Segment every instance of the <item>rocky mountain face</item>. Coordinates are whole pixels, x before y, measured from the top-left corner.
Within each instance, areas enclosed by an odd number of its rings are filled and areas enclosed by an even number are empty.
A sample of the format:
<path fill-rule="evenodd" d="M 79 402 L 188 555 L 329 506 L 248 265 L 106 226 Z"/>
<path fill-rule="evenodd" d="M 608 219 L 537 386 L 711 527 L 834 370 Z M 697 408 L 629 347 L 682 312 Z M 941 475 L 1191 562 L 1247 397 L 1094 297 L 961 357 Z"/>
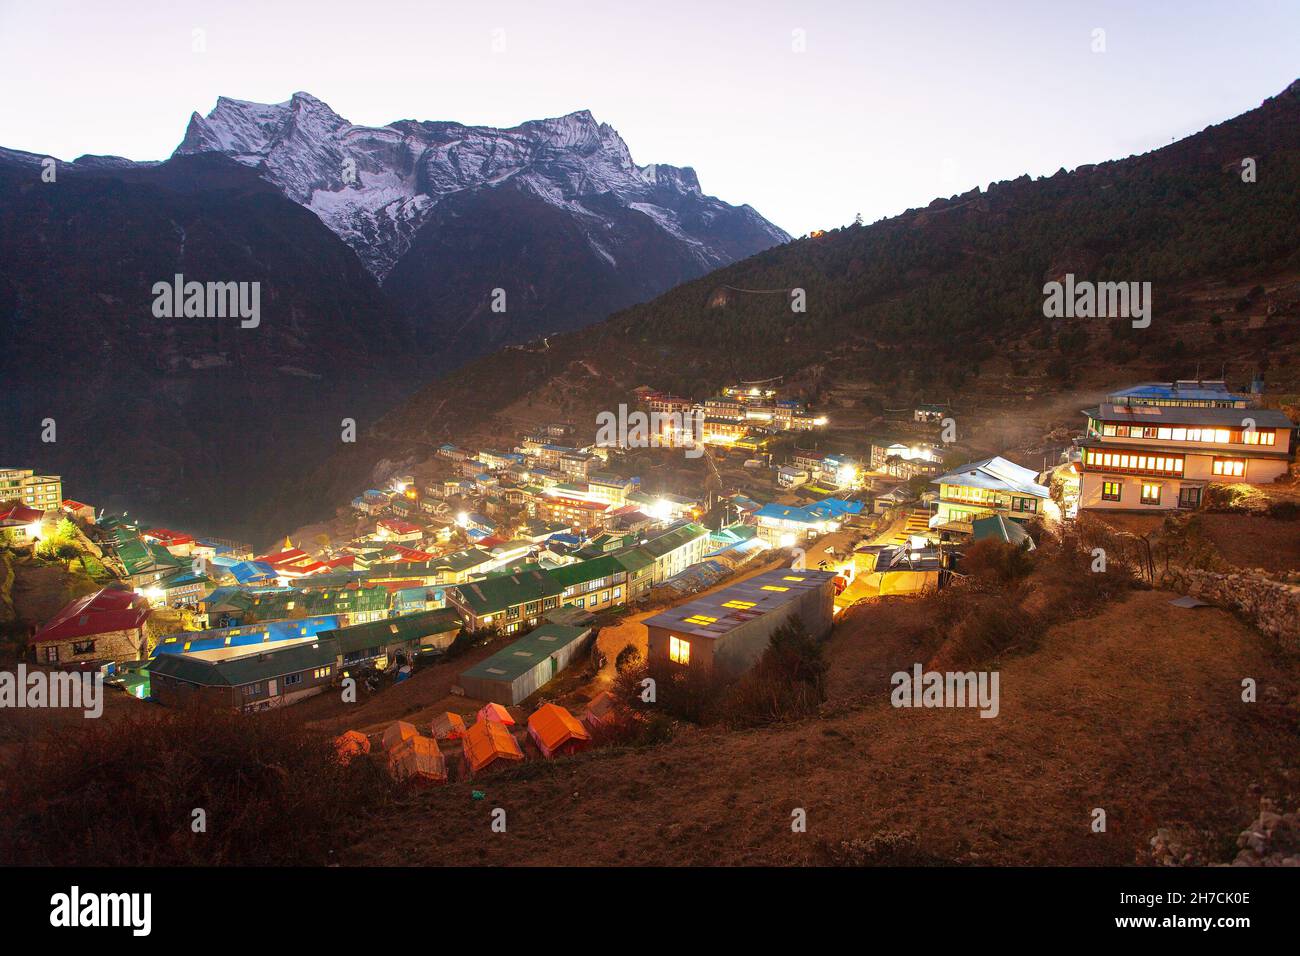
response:
<path fill-rule="evenodd" d="M 790 239 L 748 206 L 733 206 L 704 194 L 693 169 L 661 165 L 637 166 L 617 132 L 585 111 L 502 129 L 448 122 L 399 121 L 380 128 L 352 125 L 310 94 L 296 93 L 287 103 L 268 105 L 222 98 L 207 116 L 194 115 L 176 156 L 219 153 L 251 167 L 287 197 L 308 208 L 348 244 L 420 330 L 432 350 L 452 354 L 451 364 L 499 345 L 581 327 L 616 309 L 650 298 L 680 282 Z"/>
<path fill-rule="evenodd" d="M 63 473 L 68 495 L 101 506 L 128 507 L 142 518 L 262 539 L 270 515 L 280 528 L 301 522 L 318 500 L 302 482 L 339 447 L 346 417 L 363 433 L 379 416 L 439 373 L 497 346 L 587 325 L 616 310 L 789 237 L 746 206 L 734 207 L 702 194 L 693 170 L 635 165 L 617 132 L 583 112 L 502 131 L 453 123 L 404 121 L 378 128 L 353 126 L 310 95 L 297 94 L 285 104 L 265 105 L 222 99 L 207 117 L 194 116 L 179 149 L 162 163 L 89 155 L 49 167 L 45 156 L 0 148 L 0 387 L 6 422 L 0 433 L 0 464 Z M 261 319 L 251 328 L 233 315 L 156 311 L 156 284 L 188 281 L 258 287 Z M 45 420 L 55 421 L 56 441 L 41 441 Z"/>

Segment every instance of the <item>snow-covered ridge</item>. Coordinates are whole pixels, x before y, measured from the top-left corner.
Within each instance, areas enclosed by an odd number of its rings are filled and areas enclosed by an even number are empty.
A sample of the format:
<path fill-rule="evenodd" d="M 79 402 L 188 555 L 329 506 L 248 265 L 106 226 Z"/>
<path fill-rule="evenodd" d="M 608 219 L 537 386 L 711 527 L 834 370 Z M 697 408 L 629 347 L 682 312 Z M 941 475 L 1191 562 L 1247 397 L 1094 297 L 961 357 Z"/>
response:
<path fill-rule="evenodd" d="M 590 237 L 601 235 L 600 216 L 581 201 L 596 196 L 614 197 L 625 209 L 636 210 L 690 250 L 704 268 L 715 268 L 735 259 L 708 227 L 724 214 L 745 218 L 747 227 L 777 245 L 790 237 L 746 206 L 734 207 L 702 193 L 695 170 L 659 164 L 637 167 L 619 134 L 585 110 L 502 129 L 449 122 L 401 120 L 380 128 L 352 125 L 311 94 L 299 92 L 282 104 L 261 104 L 221 97 L 206 118 L 194 113 L 176 155 L 219 152 L 256 169 L 290 198 L 312 210 L 332 230 L 349 244 L 381 282 L 409 247 L 412 238 L 441 200 L 459 191 L 513 186 L 539 197 L 578 219 Z M 617 265 L 618 250 L 592 239 L 602 258 Z"/>

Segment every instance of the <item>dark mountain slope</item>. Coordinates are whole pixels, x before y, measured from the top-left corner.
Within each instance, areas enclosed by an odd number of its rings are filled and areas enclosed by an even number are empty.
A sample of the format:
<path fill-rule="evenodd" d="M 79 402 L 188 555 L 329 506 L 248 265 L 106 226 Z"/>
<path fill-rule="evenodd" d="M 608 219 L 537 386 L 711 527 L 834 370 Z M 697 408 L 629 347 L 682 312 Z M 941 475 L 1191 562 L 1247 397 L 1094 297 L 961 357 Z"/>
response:
<path fill-rule="evenodd" d="M 0 158 L 0 322 L 6 343 L 0 358 L 0 392 L 5 410 L 0 461 L 65 474 L 67 495 L 103 506 L 119 500 L 154 521 L 193 522 L 227 533 L 252 533 L 263 526 L 279 487 L 328 455 L 340 436 L 339 420 L 347 414 L 362 421 L 411 389 L 411 335 L 354 254 L 308 211 L 284 198 L 249 170 L 220 156 L 180 157 L 150 168 L 62 164 L 55 183 L 43 183 L 30 157 L 8 153 Z M 260 326 L 242 329 L 238 318 L 155 318 L 152 287 L 180 272 L 189 280 L 261 283 Z M 55 419 L 57 441 L 41 442 L 41 421 Z"/>
<path fill-rule="evenodd" d="M 440 202 L 385 281 L 385 289 L 430 337 L 430 342 L 451 344 L 455 354 L 437 359 L 439 365 L 458 364 L 458 355 L 478 355 L 523 339 L 581 328 L 631 302 L 653 298 L 656 293 L 700 274 L 700 262 L 645 215 L 602 195 L 581 202 L 607 224 L 608 239 L 627 258 L 623 268 L 608 261 L 587 240 L 576 218 L 526 190 L 508 187 L 460 192 Z M 492 311 L 491 302 L 495 287 L 505 292 L 505 312 Z"/>

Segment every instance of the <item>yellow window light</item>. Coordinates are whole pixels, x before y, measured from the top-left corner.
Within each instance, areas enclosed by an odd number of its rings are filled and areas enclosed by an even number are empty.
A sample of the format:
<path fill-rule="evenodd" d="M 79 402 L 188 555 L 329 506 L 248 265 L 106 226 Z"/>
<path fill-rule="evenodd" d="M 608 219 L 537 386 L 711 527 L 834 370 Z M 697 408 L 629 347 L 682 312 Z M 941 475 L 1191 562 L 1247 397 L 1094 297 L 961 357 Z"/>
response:
<path fill-rule="evenodd" d="M 685 619 L 685 622 L 700 625 L 708 625 L 716 622 L 717 618 L 701 614 L 695 614 Z"/>
<path fill-rule="evenodd" d="M 789 590 L 789 587 L 770 585 L 764 585 L 761 589 L 766 591 L 781 592 L 785 592 Z"/>
<path fill-rule="evenodd" d="M 732 600 L 725 603 L 721 606 L 736 609 L 749 609 L 755 607 L 755 602 L 752 602 L 740 600 Z"/>
<path fill-rule="evenodd" d="M 802 582 L 806 580 L 806 578 L 798 576 L 784 576 L 782 580 L 797 582 Z"/>
<path fill-rule="evenodd" d="M 675 636 L 670 636 L 670 659 L 673 663 L 688 665 L 690 661 L 690 643 Z"/>

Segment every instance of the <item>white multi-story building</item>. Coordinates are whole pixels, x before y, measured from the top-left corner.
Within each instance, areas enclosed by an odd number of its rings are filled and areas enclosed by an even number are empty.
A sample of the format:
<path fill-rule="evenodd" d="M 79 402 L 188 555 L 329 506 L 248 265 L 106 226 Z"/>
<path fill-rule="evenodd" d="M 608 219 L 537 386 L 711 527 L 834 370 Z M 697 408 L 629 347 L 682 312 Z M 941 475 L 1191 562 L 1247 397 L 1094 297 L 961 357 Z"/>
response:
<path fill-rule="evenodd" d="M 1212 483 L 1269 483 L 1287 474 L 1293 453 L 1292 438 L 1295 426 L 1282 411 L 1253 407 L 1248 398 L 1229 392 L 1222 381 L 1150 383 L 1112 394 L 1099 407 L 1088 410 L 1087 436 L 1080 442 L 1080 509 L 1150 510 L 1193 509 L 1201 506 L 1206 486 Z"/>
<path fill-rule="evenodd" d="M 27 507 L 34 508 L 44 511 L 60 509 L 63 502 L 61 477 L 56 475 L 36 475 L 32 469 L 19 469 L 5 468 L 0 470 L 0 502 L 15 501 Z"/>

